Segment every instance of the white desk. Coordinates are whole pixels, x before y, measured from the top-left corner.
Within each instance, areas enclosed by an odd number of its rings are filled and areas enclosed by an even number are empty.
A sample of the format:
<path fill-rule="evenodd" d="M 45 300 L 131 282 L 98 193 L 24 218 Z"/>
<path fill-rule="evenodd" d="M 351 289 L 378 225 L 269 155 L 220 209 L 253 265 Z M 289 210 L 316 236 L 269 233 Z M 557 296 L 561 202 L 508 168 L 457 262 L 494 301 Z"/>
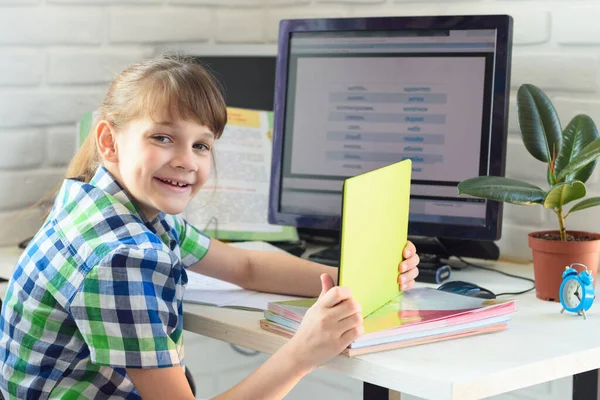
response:
<path fill-rule="evenodd" d="M 442 400 L 459 400 L 477 399 L 600 368 L 600 305 L 596 304 L 588 313 L 588 319 L 568 314 L 560 314 L 560 304 L 540 301 L 531 293 L 517 297 L 518 312 L 514 315 L 507 331 L 493 334 L 460 339 L 349 358 L 340 356 L 323 367 L 378 386 L 365 385 L 377 392 L 377 386 L 429 399 Z M 271 354 L 284 344 L 286 339 L 260 329 L 259 324 L 262 313 L 186 304 L 184 328 L 203 335 Z M 524 290 L 529 287 L 530 283 L 509 278 L 493 272 L 470 269 L 466 271 L 453 272 L 453 278 L 477 283 L 495 292 Z M 8 277 L 20 251 L 0 248 L 0 277 Z M 497 262 L 485 264 L 510 272 L 531 276 L 532 266 Z"/>

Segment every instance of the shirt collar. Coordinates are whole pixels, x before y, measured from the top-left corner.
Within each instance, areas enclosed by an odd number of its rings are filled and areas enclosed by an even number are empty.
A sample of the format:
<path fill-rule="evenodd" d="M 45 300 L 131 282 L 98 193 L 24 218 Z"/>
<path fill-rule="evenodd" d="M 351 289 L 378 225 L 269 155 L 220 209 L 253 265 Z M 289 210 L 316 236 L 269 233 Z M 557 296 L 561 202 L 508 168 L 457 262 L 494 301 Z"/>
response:
<path fill-rule="evenodd" d="M 156 227 L 164 217 L 164 214 L 161 210 L 151 223 L 142 212 L 139 207 L 120 184 L 104 166 L 100 166 L 90 181 L 89 184 L 105 192 L 113 197 L 126 207 L 130 212 L 141 219 L 145 225 Z"/>

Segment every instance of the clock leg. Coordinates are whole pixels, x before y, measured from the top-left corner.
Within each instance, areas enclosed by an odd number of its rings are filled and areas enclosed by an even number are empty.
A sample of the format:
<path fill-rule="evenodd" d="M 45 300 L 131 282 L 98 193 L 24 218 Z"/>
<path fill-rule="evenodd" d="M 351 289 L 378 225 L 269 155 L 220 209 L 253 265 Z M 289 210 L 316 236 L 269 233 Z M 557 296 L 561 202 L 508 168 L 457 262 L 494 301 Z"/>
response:
<path fill-rule="evenodd" d="M 583 315 L 585 321 L 587 319 L 586 315 L 585 310 L 581 310 L 582 315 Z"/>

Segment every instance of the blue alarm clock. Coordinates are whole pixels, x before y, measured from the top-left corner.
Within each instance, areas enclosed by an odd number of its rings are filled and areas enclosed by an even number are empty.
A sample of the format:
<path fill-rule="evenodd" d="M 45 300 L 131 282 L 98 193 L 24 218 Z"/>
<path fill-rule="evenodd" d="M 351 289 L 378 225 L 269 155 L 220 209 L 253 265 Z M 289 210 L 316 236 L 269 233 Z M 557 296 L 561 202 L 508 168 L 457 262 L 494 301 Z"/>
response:
<path fill-rule="evenodd" d="M 568 311 L 582 315 L 586 320 L 586 311 L 590 309 L 593 304 L 595 297 L 593 275 L 585 265 L 577 263 L 567 266 L 562 274 L 562 282 L 559 291 L 560 302 L 563 308 L 561 312 Z M 580 273 L 572 266 L 583 266 L 586 269 Z"/>

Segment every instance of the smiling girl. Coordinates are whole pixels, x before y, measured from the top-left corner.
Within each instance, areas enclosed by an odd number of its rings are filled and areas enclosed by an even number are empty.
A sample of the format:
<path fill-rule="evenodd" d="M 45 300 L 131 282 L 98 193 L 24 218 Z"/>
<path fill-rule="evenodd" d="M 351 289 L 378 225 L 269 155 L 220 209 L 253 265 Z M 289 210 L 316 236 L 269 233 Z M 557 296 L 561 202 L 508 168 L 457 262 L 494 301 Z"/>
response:
<path fill-rule="evenodd" d="M 362 333 L 360 308 L 346 288 L 335 287 L 337 270 L 287 254 L 236 249 L 206 236 L 179 216 L 210 175 L 213 144 L 221 136 L 227 121 L 226 105 L 216 82 L 201 65 L 185 59 L 160 58 L 137 63 L 119 74 L 110 86 L 100 109 L 100 119 L 73 159 L 50 214 L 21 257 L 10 280 L 0 319 L 0 388 L 5 398 L 60 398 L 193 399 L 184 371 L 182 298 L 188 269 L 258 291 L 320 297 L 305 317 L 296 335 L 252 374 L 217 399 L 281 399 L 304 376 L 338 354 Z M 418 272 L 414 246 L 410 242 L 405 250 L 399 282 L 405 290 L 411 287 Z"/>

